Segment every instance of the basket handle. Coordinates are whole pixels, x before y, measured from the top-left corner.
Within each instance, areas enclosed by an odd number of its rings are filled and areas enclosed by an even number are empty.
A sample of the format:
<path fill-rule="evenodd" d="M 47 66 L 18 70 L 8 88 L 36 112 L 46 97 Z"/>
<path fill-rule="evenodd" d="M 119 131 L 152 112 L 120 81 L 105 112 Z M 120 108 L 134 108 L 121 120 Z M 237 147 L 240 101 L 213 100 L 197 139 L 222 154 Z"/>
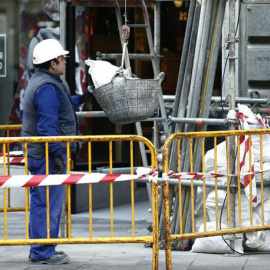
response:
<path fill-rule="evenodd" d="M 161 72 L 157 75 L 156 80 L 158 80 L 160 85 L 161 85 L 161 84 L 165 78 L 165 73 L 163 72 Z"/>
<path fill-rule="evenodd" d="M 120 70 L 124 68 L 124 62 L 126 54 L 127 54 L 128 57 L 127 46 L 127 42 L 124 42 L 123 44 L 122 59 L 121 63 Z M 129 68 L 128 66 L 127 68 Z"/>

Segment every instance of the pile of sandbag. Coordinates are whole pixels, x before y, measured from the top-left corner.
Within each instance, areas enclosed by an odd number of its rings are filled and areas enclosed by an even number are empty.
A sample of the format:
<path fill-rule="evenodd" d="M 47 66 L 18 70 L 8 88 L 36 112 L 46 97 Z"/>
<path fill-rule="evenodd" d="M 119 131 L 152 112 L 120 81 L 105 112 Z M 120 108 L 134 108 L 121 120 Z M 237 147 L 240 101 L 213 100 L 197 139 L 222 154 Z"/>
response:
<path fill-rule="evenodd" d="M 257 232 L 250 232 L 245 234 L 245 240 L 242 234 L 237 234 L 234 249 L 238 252 L 243 253 L 243 246 L 261 251 L 270 251 L 270 233 L 262 230 Z M 200 238 L 196 239 L 192 249 L 193 252 L 213 253 L 231 253 L 232 251 L 228 245 L 224 241 L 220 235 L 214 237 Z M 206 200 L 207 220 L 207 231 L 216 231 L 216 197 L 215 190 L 211 188 L 206 188 Z M 220 189 L 217 193 L 218 201 L 217 200 L 218 210 L 218 220 L 219 228 L 227 229 L 227 190 Z M 204 231 L 203 216 L 203 191 L 201 187 L 197 189 L 196 203 L 195 201 L 196 227 L 196 231 Z M 241 227 L 250 227 L 250 203 L 249 198 L 243 189 L 241 191 Z M 260 135 L 252 135 L 251 150 L 253 163 L 255 171 L 261 170 L 261 158 Z M 227 174 L 226 143 L 225 141 L 217 145 L 217 152 L 216 156 L 217 160 L 217 172 L 223 174 Z M 239 109 L 247 118 L 250 129 L 258 129 L 267 128 L 257 119 L 261 119 L 259 115 L 255 115 L 249 110 L 247 106 L 240 105 Z M 256 187 L 257 203 L 252 202 L 253 210 L 253 226 L 258 226 L 262 225 L 261 188 Z M 263 170 L 270 170 L 270 135 L 263 135 Z M 215 172 L 215 156 L 214 149 L 210 149 L 205 155 L 205 173 L 211 173 Z M 264 220 L 265 224 L 270 224 L 270 188 L 265 186 L 264 191 Z M 235 219 L 236 227 L 239 227 L 239 208 L 238 197 L 236 193 L 235 200 Z M 270 172 L 268 171 L 263 173 L 263 181 L 270 181 Z M 256 183 L 261 182 L 261 174 L 255 174 Z M 221 177 L 217 181 L 227 184 L 227 178 Z M 215 178 L 205 180 L 214 183 Z M 224 239 L 229 238 L 225 234 Z M 240 152 L 244 150 L 240 148 Z M 236 169 L 237 167 L 237 159 L 236 161 Z M 227 240 L 228 244 L 231 242 Z"/>

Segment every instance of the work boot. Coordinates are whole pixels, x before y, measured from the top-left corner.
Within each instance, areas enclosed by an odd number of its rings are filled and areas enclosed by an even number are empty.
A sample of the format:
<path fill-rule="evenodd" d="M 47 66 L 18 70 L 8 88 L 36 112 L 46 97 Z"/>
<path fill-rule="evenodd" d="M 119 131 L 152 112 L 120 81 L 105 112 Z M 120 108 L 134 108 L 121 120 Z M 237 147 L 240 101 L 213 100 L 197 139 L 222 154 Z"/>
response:
<path fill-rule="evenodd" d="M 63 254 L 67 255 L 62 251 L 56 251 L 56 255 L 65 255 Z M 29 253 L 28 260 L 30 262 L 31 262 L 31 258 Z"/>
<path fill-rule="evenodd" d="M 42 264 L 55 265 L 68 264 L 70 261 L 69 257 L 63 252 L 56 252 L 56 254 L 51 256 L 50 258 L 46 259 L 30 259 L 30 262 L 33 264 Z"/>

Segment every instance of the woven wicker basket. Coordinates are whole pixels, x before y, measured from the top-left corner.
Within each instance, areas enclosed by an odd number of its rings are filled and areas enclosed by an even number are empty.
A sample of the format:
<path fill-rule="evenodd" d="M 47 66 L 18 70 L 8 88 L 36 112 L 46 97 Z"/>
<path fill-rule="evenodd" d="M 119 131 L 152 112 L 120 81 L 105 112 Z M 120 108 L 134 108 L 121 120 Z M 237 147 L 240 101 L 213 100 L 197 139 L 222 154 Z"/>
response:
<path fill-rule="evenodd" d="M 115 76 L 110 83 L 93 90 L 93 94 L 111 122 L 122 125 L 125 124 L 137 122 L 151 117 L 158 105 L 158 94 L 161 89 L 161 84 L 166 75 L 162 72 L 154 79 L 144 79 L 126 78 L 125 76 L 119 75 Z"/>

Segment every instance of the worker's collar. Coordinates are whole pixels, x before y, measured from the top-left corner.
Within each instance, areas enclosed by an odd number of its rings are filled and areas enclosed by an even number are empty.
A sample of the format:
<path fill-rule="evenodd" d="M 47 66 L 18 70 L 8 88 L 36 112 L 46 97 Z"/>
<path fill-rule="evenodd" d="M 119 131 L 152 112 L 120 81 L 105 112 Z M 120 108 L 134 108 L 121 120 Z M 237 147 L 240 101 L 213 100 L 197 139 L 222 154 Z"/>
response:
<path fill-rule="evenodd" d="M 59 75 L 54 74 L 49 71 L 46 69 L 40 68 L 40 67 L 36 69 L 39 71 L 45 73 L 58 80 L 62 82 L 62 81 Z"/>

